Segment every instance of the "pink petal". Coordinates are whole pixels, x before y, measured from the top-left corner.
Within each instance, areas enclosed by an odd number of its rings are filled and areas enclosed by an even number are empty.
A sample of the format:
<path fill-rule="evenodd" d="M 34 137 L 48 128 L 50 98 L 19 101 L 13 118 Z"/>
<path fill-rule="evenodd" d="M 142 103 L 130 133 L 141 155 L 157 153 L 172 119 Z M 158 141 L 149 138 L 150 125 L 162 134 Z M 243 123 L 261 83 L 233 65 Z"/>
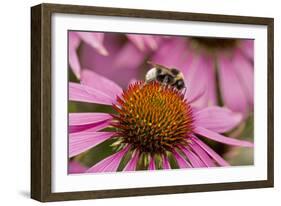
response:
<path fill-rule="evenodd" d="M 186 99 L 190 101 L 192 101 L 193 106 L 201 108 L 207 106 L 209 102 L 209 90 L 213 89 L 213 84 L 210 84 L 213 82 L 209 82 L 209 77 L 208 75 L 209 71 L 213 69 L 213 63 L 210 58 L 208 58 L 203 56 L 199 56 L 195 58 L 194 57 L 188 71 L 185 74 L 185 76 L 187 84 L 187 91 L 185 95 Z M 199 94 L 200 98 L 198 99 Z M 205 91 L 207 92 L 202 92 Z"/>
<path fill-rule="evenodd" d="M 190 150 L 185 148 L 182 148 L 182 150 L 188 158 L 190 162 L 194 168 L 199 167 L 205 167 L 204 163 Z"/>
<path fill-rule="evenodd" d="M 75 161 L 70 161 L 68 165 L 68 174 L 74 174 L 83 173 L 88 169 L 84 166 L 83 166 L 77 162 Z"/>
<path fill-rule="evenodd" d="M 75 33 L 76 32 L 69 32 L 68 52 L 69 56 L 69 64 L 74 73 L 79 80 L 80 76 L 80 73 L 81 69 L 80 64 L 77 53 L 77 50 L 80 43 L 80 39 L 79 38 Z"/>
<path fill-rule="evenodd" d="M 143 39 L 138 36 L 140 35 L 128 34 L 127 35 L 128 39 L 131 41 L 142 51 L 145 49 L 145 45 Z"/>
<path fill-rule="evenodd" d="M 157 49 L 158 45 L 156 38 L 152 35 L 145 35 L 144 38 L 144 40 L 146 44 L 150 49 L 155 50 Z"/>
<path fill-rule="evenodd" d="M 169 39 L 164 41 L 159 48 L 155 53 L 150 60 L 154 63 L 163 65 L 167 67 L 174 68 L 176 68 L 182 71 L 188 67 L 188 64 L 192 58 L 192 56 L 188 54 L 188 51 L 185 42 L 185 38 L 181 37 L 172 37 Z"/>
<path fill-rule="evenodd" d="M 190 168 L 192 167 L 189 162 L 182 157 L 177 151 L 173 151 L 173 154 L 178 164 L 179 168 Z"/>
<path fill-rule="evenodd" d="M 137 164 L 139 159 L 139 153 L 138 151 L 134 151 L 134 152 L 131 158 L 123 170 L 124 171 L 135 171 L 136 169 Z"/>
<path fill-rule="evenodd" d="M 227 162 L 212 149 L 204 143 L 197 138 L 193 138 L 192 140 L 197 143 L 200 147 L 208 153 L 220 166 L 229 166 L 229 163 Z"/>
<path fill-rule="evenodd" d="M 110 121 L 106 120 L 104 121 L 98 122 L 90 124 L 80 125 L 69 125 L 69 133 L 73 133 L 85 131 L 90 132 L 96 132 L 101 130 L 109 126 L 110 125 Z"/>
<path fill-rule="evenodd" d="M 116 95 L 120 95 L 122 92 L 122 88 L 119 86 L 114 82 L 92 71 L 87 69 L 83 69 L 81 76 L 81 84 L 91 87 L 91 88 L 99 91 L 112 97 L 116 97 Z"/>
<path fill-rule="evenodd" d="M 69 100 L 72 101 L 86 102 L 93 103 L 109 105 L 111 105 L 116 102 L 116 100 L 114 96 L 110 96 L 107 94 L 103 92 L 87 86 L 76 83 L 69 82 Z"/>
<path fill-rule="evenodd" d="M 81 41 L 79 37 L 76 32 L 70 32 L 68 33 L 69 37 L 68 35 L 69 39 L 69 46 L 73 48 L 73 49 L 77 49 L 79 46 Z"/>
<path fill-rule="evenodd" d="M 155 161 L 153 157 L 151 156 L 150 158 L 150 162 L 148 168 L 148 170 L 155 170 L 156 168 Z"/>
<path fill-rule="evenodd" d="M 137 46 L 139 50 L 144 51 L 146 48 L 147 47 L 153 50 L 157 49 L 158 45 L 158 43 L 155 36 L 151 35 L 147 35 L 133 34 L 127 34 L 128 39 L 135 44 L 136 48 Z"/>
<path fill-rule="evenodd" d="M 201 148 L 201 147 L 196 144 L 196 143 L 193 142 L 189 144 L 190 148 L 194 151 L 205 165 L 205 166 L 209 167 L 213 167 L 217 165 L 214 164 L 214 162 L 209 156 L 206 152 L 206 151 Z"/>
<path fill-rule="evenodd" d="M 240 123 L 242 119 L 242 115 L 238 113 L 235 113 L 230 110 L 226 108 L 218 107 L 214 106 L 212 107 L 208 107 L 201 110 L 200 110 L 194 114 L 196 125 L 206 128 L 219 133 L 223 133 L 228 131 L 234 128 Z"/>
<path fill-rule="evenodd" d="M 77 155 L 91 148 L 112 137 L 115 133 L 113 132 L 81 132 L 77 133 L 73 133 L 69 134 L 69 157 L 72 157 Z"/>
<path fill-rule="evenodd" d="M 207 78 L 207 86 L 206 90 L 207 90 L 208 105 L 217 105 L 217 86 L 216 81 L 217 83 L 216 76 L 216 72 L 215 66 L 214 59 L 208 58 L 204 61 L 206 61 L 206 67 L 205 71 Z"/>
<path fill-rule="evenodd" d="M 112 119 L 112 116 L 108 114 L 104 113 L 69 113 L 69 125 L 82 125 L 95 123 L 103 121 Z"/>
<path fill-rule="evenodd" d="M 92 167 L 88 170 L 86 171 L 90 173 L 93 172 L 113 172 L 117 171 L 119 165 L 122 159 L 125 154 L 129 149 L 129 147 L 126 147 L 124 148 L 118 152 L 110 156 L 105 159 L 104 159 Z"/>
<path fill-rule="evenodd" d="M 253 66 L 240 52 L 236 52 L 235 56 L 233 61 L 236 73 L 244 90 L 244 92 L 248 101 L 248 103 L 252 106 L 253 106 L 253 102 L 254 96 L 253 98 L 254 92 L 254 75 Z"/>
<path fill-rule="evenodd" d="M 81 69 L 78 57 L 76 51 L 73 50 L 69 50 L 69 64 L 72 69 L 73 72 L 78 79 L 80 79 L 80 73 Z"/>
<path fill-rule="evenodd" d="M 253 59 L 254 57 L 254 40 L 240 40 L 241 49 L 241 53 L 242 51 L 248 58 Z"/>
<path fill-rule="evenodd" d="M 194 102 L 197 102 L 195 101 L 200 100 L 200 98 L 205 96 L 207 92 L 207 89 L 202 87 L 201 90 L 202 91 L 199 91 L 195 94 L 193 96 L 189 96 L 191 95 L 186 93 L 185 92 L 186 98 L 190 104 L 192 104 L 194 107 Z"/>
<path fill-rule="evenodd" d="M 157 64 L 163 65 L 169 68 L 175 68 L 179 70 L 183 73 L 185 74 L 185 71 L 189 69 L 189 66 L 192 62 L 193 55 L 188 50 L 185 43 L 186 43 L 186 38 L 182 37 L 171 37 L 168 39 L 164 39 L 159 48 L 155 53 L 149 60 L 151 62 Z"/>
<path fill-rule="evenodd" d="M 112 70 L 118 70 L 121 72 L 125 71 L 124 70 L 124 68 L 128 68 L 133 70 L 137 70 L 140 68 L 136 68 L 136 65 L 139 65 L 143 63 L 143 55 L 140 55 L 141 52 L 137 49 L 135 48 L 133 44 L 125 44 L 119 51 L 116 55 L 116 56 L 113 62 L 114 68 L 113 66 Z M 132 61 L 127 61 L 129 60 L 134 60 Z"/>
<path fill-rule="evenodd" d="M 235 71 L 236 70 L 235 65 L 232 58 L 220 56 L 222 57 L 218 58 L 219 72 L 220 85 L 223 99 L 224 100 L 224 104 L 232 110 L 236 112 L 240 112 L 245 114 L 248 112 L 248 108 L 247 97 L 244 91 L 243 85 L 242 85 L 240 80 Z"/>
<path fill-rule="evenodd" d="M 108 55 L 108 51 L 106 49 L 103 44 L 104 33 L 92 32 L 76 32 L 84 42 L 88 44 L 94 48 L 102 55 L 106 56 Z"/>
<path fill-rule="evenodd" d="M 171 169 L 171 167 L 167 156 L 166 155 L 162 155 L 162 165 L 163 169 Z"/>
<path fill-rule="evenodd" d="M 212 131 L 202 127 L 196 127 L 194 130 L 194 132 L 204 137 L 206 137 L 215 141 L 234 146 L 247 147 L 252 147 L 254 146 L 253 143 L 246 141 L 236 139 L 227 137 Z"/>

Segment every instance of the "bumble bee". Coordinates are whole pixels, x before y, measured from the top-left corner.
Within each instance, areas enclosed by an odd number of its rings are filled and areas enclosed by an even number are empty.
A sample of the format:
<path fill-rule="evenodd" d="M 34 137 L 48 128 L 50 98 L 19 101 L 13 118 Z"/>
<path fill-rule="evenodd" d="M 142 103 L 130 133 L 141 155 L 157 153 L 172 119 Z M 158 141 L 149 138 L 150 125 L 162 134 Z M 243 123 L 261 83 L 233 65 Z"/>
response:
<path fill-rule="evenodd" d="M 148 63 L 153 66 L 146 74 L 145 78 L 145 82 L 148 83 L 154 81 L 156 81 L 164 85 L 168 85 L 175 88 L 180 91 L 181 91 L 186 88 L 185 85 L 184 81 L 184 77 L 183 75 L 178 69 L 174 68 L 168 68 L 162 65 L 156 64 L 149 62 Z"/>

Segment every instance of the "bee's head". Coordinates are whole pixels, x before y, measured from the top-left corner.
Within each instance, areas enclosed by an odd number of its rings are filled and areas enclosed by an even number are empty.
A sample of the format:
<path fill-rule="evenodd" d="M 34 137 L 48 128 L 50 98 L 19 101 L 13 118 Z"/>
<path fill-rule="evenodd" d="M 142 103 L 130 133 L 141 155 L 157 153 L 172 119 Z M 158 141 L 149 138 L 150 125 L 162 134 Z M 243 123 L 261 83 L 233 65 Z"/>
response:
<path fill-rule="evenodd" d="M 151 68 L 146 74 L 145 79 L 146 82 L 150 82 L 156 80 L 158 71 L 159 70 L 155 67 Z"/>
<path fill-rule="evenodd" d="M 147 72 L 147 73 L 145 78 L 146 82 L 156 81 L 164 84 L 165 85 L 169 85 L 174 87 L 178 89 L 179 90 L 181 90 L 185 88 L 184 78 L 183 75 L 178 69 L 174 68 L 168 68 L 162 65 L 153 63 L 150 61 L 146 62 L 153 67 Z"/>
<path fill-rule="evenodd" d="M 162 70 L 163 66 L 158 64 L 156 64 L 150 61 L 147 61 L 147 65 L 148 63 L 151 67 L 146 74 L 145 79 L 146 82 L 156 81 L 160 81 L 160 82 L 162 81 L 158 78 L 161 76 L 162 72 Z"/>

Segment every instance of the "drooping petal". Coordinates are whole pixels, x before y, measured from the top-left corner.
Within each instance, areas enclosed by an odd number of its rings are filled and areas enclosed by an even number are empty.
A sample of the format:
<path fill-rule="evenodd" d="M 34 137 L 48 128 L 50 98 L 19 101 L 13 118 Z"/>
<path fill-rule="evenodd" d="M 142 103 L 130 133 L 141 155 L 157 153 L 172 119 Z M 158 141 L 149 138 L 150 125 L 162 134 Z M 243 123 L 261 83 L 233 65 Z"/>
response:
<path fill-rule="evenodd" d="M 214 59 L 209 57 L 205 57 L 205 73 L 207 77 L 207 87 L 206 89 L 207 91 L 208 105 L 217 105 L 217 99 L 218 101 L 217 93 L 216 76 Z"/>
<path fill-rule="evenodd" d="M 135 48 L 133 44 L 129 44 L 129 43 L 123 46 L 116 55 L 114 61 L 112 62 L 114 66 L 112 69 L 113 70 L 118 70 L 121 72 L 123 72 L 124 68 L 135 70 L 140 69 L 135 67 L 137 66 L 135 65 L 140 65 L 143 61 L 143 55 L 140 55 L 140 51 Z M 127 61 L 130 60 L 132 61 Z"/>
<path fill-rule="evenodd" d="M 167 155 L 162 155 L 162 165 L 163 169 L 171 169 L 171 168 Z"/>
<path fill-rule="evenodd" d="M 247 97 L 244 91 L 243 85 L 241 81 L 237 75 L 235 65 L 233 59 L 228 57 L 221 56 L 218 60 L 219 77 L 220 83 L 220 87 L 225 105 L 233 111 L 238 112 L 240 112 L 244 114 L 247 114 L 249 108 L 248 107 Z"/>
<path fill-rule="evenodd" d="M 135 171 L 136 169 L 137 164 L 139 159 L 139 151 L 135 150 L 133 153 L 131 158 L 123 170 L 124 171 Z"/>
<path fill-rule="evenodd" d="M 197 138 L 193 138 L 192 140 L 197 144 L 211 156 L 220 166 L 229 166 L 229 163 L 227 162 L 219 155 L 212 149 L 204 143 Z"/>
<path fill-rule="evenodd" d="M 201 167 L 205 167 L 205 164 L 201 161 L 199 157 L 198 157 L 190 150 L 186 148 L 182 148 L 182 150 L 189 160 L 191 164 L 194 168 Z"/>
<path fill-rule="evenodd" d="M 113 172 L 117 171 L 119 165 L 123 157 L 129 149 L 129 147 L 126 147 L 124 148 L 118 152 L 104 159 L 96 164 L 88 170 L 87 171 L 88 173 L 95 172 Z"/>
<path fill-rule="evenodd" d="M 249 105 L 252 106 L 253 106 L 254 92 L 254 76 L 253 65 L 240 53 L 242 52 L 236 52 L 233 58 L 235 59 L 233 61 L 236 74 L 240 81 L 240 83 L 242 86 L 247 99 Z"/>
<path fill-rule="evenodd" d="M 249 58 L 253 60 L 254 56 L 254 40 L 242 40 L 238 43 L 240 43 L 241 51 L 243 53 Z"/>
<path fill-rule="evenodd" d="M 187 83 L 187 93 L 186 91 L 185 96 L 187 100 L 192 102 L 192 106 L 201 108 L 206 107 L 209 103 L 209 91 L 207 90 L 212 90 L 214 86 L 212 83 L 214 82 L 209 82 L 208 72 L 213 69 L 213 62 L 208 58 L 202 55 L 203 56 L 198 56 L 193 58 L 192 63 L 187 71 L 184 75 Z"/>
<path fill-rule="evenodd" d="M 139 49 L 142 51 L 145 49 L 145 45 L 143 39 L 138 36 L 140 35 L 131 34 L 127 34 L 128 39 L 134 43 L 138 48 Z"/>
<path fill-rule="evenodd" d="M 235 113 L 230 110 L 229 109 L 215 106 L 211 107 L 208 107 L 198 111 L 194 113 L 194 116 L 196 124 L 197 125 L 205 128 L 219 133 L 223 133 L 228 131 L 234 128 L 240 123 L 242 119 L 242 115 L 239 113 Z"/>
<path fill-rule="evenodd" d="M 80 74 L 81 68 L 77 53 L 77 50 L 80 43 L 80 39 L 75 32 L 69 32 L 68 53 L 69 57 L 68 62 L 69 60 L 69 64 L 73 72 L 79 80 L 80 77 Z"/>
<path fill-rule="evenodd" d="M 70 161 L 68 165 L 68 174 L 75 174 L 84 173 L 87 169 L 86 167 L 75 161 Z"/>
<path fill-rule="evenodd" d="M 153 156 L 150 156 L 150 160 L 148 168 L 148 170 L 155 170 L 156 168 L 155 161 Z"/>
<path fill-rule="evenodd" d="M 173 153 L 174 156 L 178 164 L 179 168 L 190 168 L 192 167 L 189 162 L 182 157 L 178 152 L 174 150 Z"/>
<path fill-rule="evenodd" d="M 144 38 L 144 40 L 146 44 L 150 49 L 155 50 L 159 47 L 158 46 L 157 37 L 156 37 L 152 35 L 145 35 Z"/>
<path fill-rule="evenodd" d="M 215 141 L 230 145 L 234 146 L 247 147 L 253 147 L 253 143 L 248 141 L 240 140 L 232 138 L 227 137 L 217 133 L 205 128 L 201 127 L 196 127 L 194 130 L 194 132 L 202 136 Z"/>
<path fill-rule="evenodd" d="M 69 157 L 72 157 L 77 155 L 99 144 L 112 137 L 115 133 L 113 132 L 81 132 L 77 133 L 73 133 L 69 134 Z"/>
<path fill-rule="evenodd" d="M 189 146 L 198 156 L 205 165 L 207 167 L 212 167 L 216 166 L 214 162 L 209 156 L 206 152 L 205 150 L 204 150 L 198 145 L 194 142 L 191 142 L 189 145 Z"/>
<path fill-rule="evenodd" d="M 81 84 L 91 87 L 91 88 L 99 91 L 112 97 L 116 97 L 116 95 L 120 95 L 122 92 L 122 88 L 116 84 L 116 83 L 111 80 L 108 79 L 103 76 L 96 73 L 91 70 L 85 69 L 84 68 L 81 74 Z"/>
<path fill-rule="evenodd" d="M 94 48 L 102 55 L 106 56 L 108 55 L 108 51 L 106 49 L 103 44 L 104 34 L 105 33 L 91 32 L 76 32 L 76 33 L 84 42 L 88 44 Z"/>
<path fill-rule="evenodd" d="M 74 83 L 70 82 L 69 85 L 69 100 L 72 101 L 84 102 L 95 103 L 100 104 L 111 105 L 116 102 L 115 97 L 109 95 L 103 92 L 92 88 L 85 85 L 77 84 L 79 83 Z"/>
<path fill-rule="evenodd" d="M 176 68 L 182 71 L 183 73 L 184 69 L 188 69 L 188 64 L 192 58 L 192 57 L 191 53 L 189 56 L 186 46 L 185 42 L 185 38 L 179 37 L 174 37 L 167 40 L 165 40 L 157 50 L 150 60 L 151 60 L 152 63 L 160 64 L 170 68 Z"/>
<path fill-rule="evenodd" d="M 186 97 L 187 98 L 189 103 L 194 106 L 194 105 L 193 103 L 200 99 L 200 98 L 205 96 L 207 92 L 206 88 L 201 88 L 201 91 L 197 92 L 196 94 L 192 96 Z"/>

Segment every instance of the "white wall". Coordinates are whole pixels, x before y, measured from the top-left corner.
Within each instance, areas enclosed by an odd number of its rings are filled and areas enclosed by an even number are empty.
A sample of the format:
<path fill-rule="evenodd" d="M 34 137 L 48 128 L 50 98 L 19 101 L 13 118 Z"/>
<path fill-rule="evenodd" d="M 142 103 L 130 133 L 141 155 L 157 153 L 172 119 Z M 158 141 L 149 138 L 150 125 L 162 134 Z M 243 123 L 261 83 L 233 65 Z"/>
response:
<path fill-rule="evenodd" d="M 0 104 L 0 137 L 1 141 L 0 146 L 1 167 L 0 172 L 0 201 L 1 205 L 7 204 L 32 205 L 39 205 L 39 203 L 28 198 L 29 194 L 29 170 L 30 162 L 29 158 L 30 148 L 30 91 L 30 6 L 41 3 L 41 1 L 32 0 L 26 1 L 9 0 L 1 2 L 1 20 L 0 59 L 1 83 L 0 92 L 1 97 Z M 281 73 L 279 69 L 281 65 L 281 50 L 280 46 L 281 30 L 281 18 L 280 7 L 277 0 L 269 0 L 263 1 L 257 0 L 253 1 L 249 0 L 187 0 L 183 1 L 177 0 L 124 0 L 120 1 L 108 0 L 87 0 L 82 1 L 66 0 L 58 1 L 44 1 L 54 3 L 66 3 L 118 7 L 125 7 L 147 9 L 170 10 L 178 11 L 212 13 L 239 15 L 266 16 L 275 18 L 275 106 L 276 104 L 275 113 L 275 185 L 275 189 L 263 189 L 200 193 L 159 196 L 110 199 L 104 200 L 94 200 L 51 203 L 54 205 L 135 205 L 171 205 L 175 204 L 180 205 L 225 205 L 229 206 L 262 204 L 273 205 L 278 205 L 277 201 L 281 199 L 281 168 L 280 164 L 281 150 L 280 110 L 277 106 L 281 104 L 281 96 L 279 90 L 281 87 Z"/>

